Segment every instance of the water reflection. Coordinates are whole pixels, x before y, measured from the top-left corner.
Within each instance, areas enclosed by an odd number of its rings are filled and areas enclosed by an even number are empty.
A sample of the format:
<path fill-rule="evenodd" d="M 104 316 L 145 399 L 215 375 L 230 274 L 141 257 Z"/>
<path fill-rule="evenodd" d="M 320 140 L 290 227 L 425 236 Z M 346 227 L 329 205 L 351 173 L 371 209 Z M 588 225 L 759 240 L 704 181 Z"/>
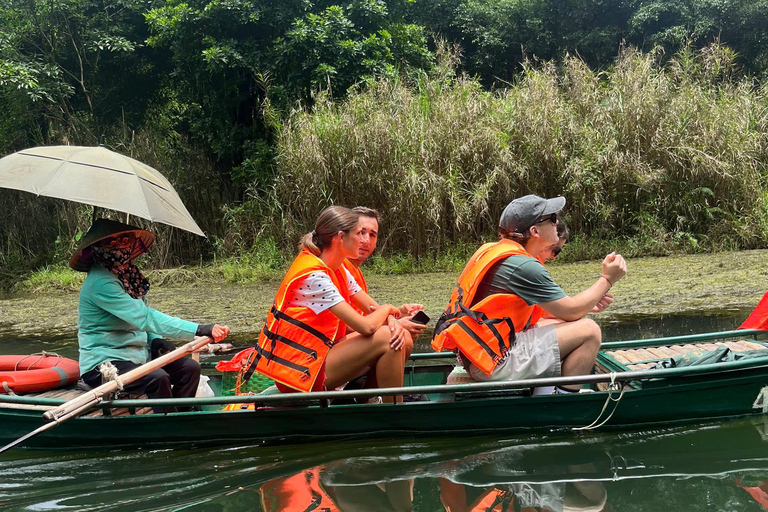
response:
<path fill-rule="evenodd" d="M 764 510 L 768 488 L 768 416 L 717 424 L 644 432 L 579 435 L 554 434 L 522 438 L 442 438 L 394 445 L 388 442 L 353 441 L 294 446 L 241 447 L 210 449 L 51 453 L 19 451 L 3 456 L 0 477 L 0 510 L 108 510 L 285 511 L 325 510 L 345 512 L 413 511 L 586 511 L 731 510 L 740 512 Z"/>
<path fill-rule="evenodd" d="M 722 423 L 652 431 L 577 435 L 558 434 L 501 438 L 485 437 L 333 442 L 293 446 L 250 446 L 198 449 L 48 452 L 15 450 L 0 456 L 0 511 L 70 510 L 85 511 L 127 510 L 254 511 L 427 511 L 591 511 L 654 512 L 662 510 L 717 510 L 743 512 L 768 510 L 768 416 Z M 733 329 L 746 315 L 740 312 L 732 316 L 648 318 L 603 326 L 606 341 Z M 74 358 L 78 354 L 73 336 L 64 336 L 40 341 L 7 337 L 0 331 L 0 353 L 28 353 L 41 348 Z"/>

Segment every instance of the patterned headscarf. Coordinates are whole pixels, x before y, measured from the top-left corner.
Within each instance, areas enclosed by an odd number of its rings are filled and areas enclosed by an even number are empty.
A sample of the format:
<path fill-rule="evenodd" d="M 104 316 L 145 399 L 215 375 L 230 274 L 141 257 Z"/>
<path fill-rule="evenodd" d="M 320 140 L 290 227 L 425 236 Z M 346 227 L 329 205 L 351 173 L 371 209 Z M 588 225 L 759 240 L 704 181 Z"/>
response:
<path fill-rule="evenodd" d="M 134 248 L 128 248 L 124 249 L 111 247 L 106 248 L 98 244 L 94 244 L 89 248 L 92 253 L 92 261 L 100 264 L 118 278 L 122 284 L 125 290 L 132 298 L 139 299 L 145 296 L 149 290 L 150 284 L 130 258 Z M 140 239 L 136 239 L 136 243 L 142 243 Z"/>

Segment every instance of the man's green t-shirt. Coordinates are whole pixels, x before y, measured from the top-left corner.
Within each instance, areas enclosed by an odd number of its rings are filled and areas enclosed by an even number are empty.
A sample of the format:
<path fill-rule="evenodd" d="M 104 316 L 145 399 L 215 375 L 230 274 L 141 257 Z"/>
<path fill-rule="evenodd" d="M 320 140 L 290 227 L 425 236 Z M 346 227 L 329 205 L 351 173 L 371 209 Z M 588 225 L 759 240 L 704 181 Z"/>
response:
<path fill-rule="evenodd" d="M 568 295 L 552 279 L 545 267 L 536 259 L 528 256 L 518 255 L 513 255 L 496 263 L 485 275 L 474 298 L 472 305 L 493 294 L 504 293 L 512 293 L 520 297 L 529 305 L 558 300 Z"/>

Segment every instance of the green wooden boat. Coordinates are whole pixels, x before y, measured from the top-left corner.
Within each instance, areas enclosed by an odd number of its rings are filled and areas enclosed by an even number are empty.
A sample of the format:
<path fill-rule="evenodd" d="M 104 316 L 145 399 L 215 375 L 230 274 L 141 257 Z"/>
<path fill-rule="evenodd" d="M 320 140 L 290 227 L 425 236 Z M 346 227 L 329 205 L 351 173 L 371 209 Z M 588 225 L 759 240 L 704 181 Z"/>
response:
<path fill-rule="evenodd" d="M 743 330 L 685 336 L 604 343 L 592 375 L 511 382 L 446 384 L 456 365 L 451 354 L 415 354 L 407 366 L 404 388 L 335 391 L 289 395 L 218 396 L 203 398 L 163 400 L 113 400 L 100 403 L 102 412 L 72 419 L 28 440 L 25 446 L 38 448 L 133 447 L 174 443 L 198 445 L 240 443 L 306 442 L 349 437 L 402 437 L 467 434 L 513 434 L 517 432 L 633 428 L 768 413 L 768 345 L 765 331 Z M 62 398 L 0 395 L 0 443 L 8 443 L 43 425 L 42 412 L 67 401 Z M 748 352 L 752 357 L 732 361 L 667 368 L 655 368 L 670 355 L 693 352 L 708 353 L 725 346 L 735 352 Z M 531 388 L 581 382 L 592 391 L 568 395 L 531 396 Z M 196 405 L 201 411 L 167 414 L 114 414 L 117 409 L 137 410 L 155 405 Z M 391 404 L 356 404 L 354 400 L 379 395 L 415 395 L 429 400 Z M 255 403 L 255 410 L 222 411 L 224 405 Z M 220 395 L 222 374 L 210 374 L 212 387 Z"/>

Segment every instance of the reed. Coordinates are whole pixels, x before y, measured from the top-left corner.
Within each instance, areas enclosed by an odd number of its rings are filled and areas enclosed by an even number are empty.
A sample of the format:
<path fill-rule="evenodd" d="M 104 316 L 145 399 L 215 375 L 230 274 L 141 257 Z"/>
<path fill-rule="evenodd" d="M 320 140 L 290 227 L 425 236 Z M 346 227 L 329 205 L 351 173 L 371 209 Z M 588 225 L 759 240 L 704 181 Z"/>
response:
<path fill-rule="evenodd" d="M 613 68 L 599 73 L 574 56 L 566 58 L 561 65 L 527 63 L 519 80 L 504 90 L 486 91 L 472 78 L 456 75 L 446 53 L 434 72 L 411 80 L 382 78 L 366 85 L 341 102 L 322 94 L 311 111 L 297 111 L 285 122 L 278 138 L 276 180 L 270 194 L 252 194 L 259 211 L 259 232 L 281 241 L 286 251 L 312 226 L 319 211 L 330 204 L 364 205 L 380 209 L 385 218 L 379 245 L 385 254 L 406 252 L 417 258 L 494 238 L 497 220 L 507 201 L 532 192 L 544 196 L 564 195 L 569 199 L 565 217 L 579 236 L 572 253 L 594 258 L 590 247 L 608 239 L 642 254 L 761 247 L 768 241 L 768 209 L 765 179 L 768 161 L 768 86 L 738 74 L 735 55 L 728 48 L 715 44 L 698 51 L 687 48 L 664 63 L 659 51 L 643 54 L 630 48 L 623 48 Z"/>

